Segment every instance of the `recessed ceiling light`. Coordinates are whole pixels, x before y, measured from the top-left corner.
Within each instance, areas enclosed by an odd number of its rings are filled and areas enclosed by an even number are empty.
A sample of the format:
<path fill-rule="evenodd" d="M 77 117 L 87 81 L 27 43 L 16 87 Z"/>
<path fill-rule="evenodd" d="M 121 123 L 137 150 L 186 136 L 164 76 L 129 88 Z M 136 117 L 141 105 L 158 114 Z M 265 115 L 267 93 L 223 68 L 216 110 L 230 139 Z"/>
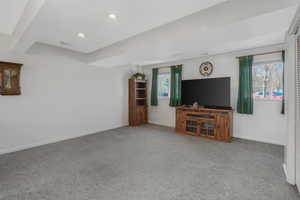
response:
<path fill-rule="evenodd" d="M 109 18 L 115 20 L 117 19 L 117 16 L 116 15 L 111 13 L 111 14 L 108 15 Z"/>
<path fill-rule="evenodd" d="M 76 35 L 80 38 L 84 38 L 83 39 L 85 38 L 85 34 L 83 33 L 79 33 Z"/>

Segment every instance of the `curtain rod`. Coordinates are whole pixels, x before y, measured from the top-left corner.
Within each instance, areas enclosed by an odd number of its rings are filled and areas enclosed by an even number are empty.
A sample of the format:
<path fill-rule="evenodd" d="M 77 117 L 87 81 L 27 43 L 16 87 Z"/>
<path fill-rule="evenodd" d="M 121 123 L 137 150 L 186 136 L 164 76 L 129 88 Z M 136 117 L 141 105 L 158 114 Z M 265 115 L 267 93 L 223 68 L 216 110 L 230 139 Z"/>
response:
<path fill-rule="evenodd" d="M 156 67 L 154 68 L 161 69 L 170 68 L 174 66 L 183 66 L 183 64 L 179 64 L 181 65 L 174 65 L 168 66 Z"/>
<path fill-rule="evenodd" d="M 262 53 L 252 55 L 254 56 L 259 56 L 273 54 L 277 53 L 281 53 L 285 50 L 281 50 L 279 51 L 274 51 Z M 235 57 L 237 58 L 237 59 L 241 57 L 242 57 L 244 56 Z"/>
<path fill-rule="evenodd" d="M 171 68 L 171 66 L 164 66 L 162 67 L 156 67 L 159 69 Z"/>

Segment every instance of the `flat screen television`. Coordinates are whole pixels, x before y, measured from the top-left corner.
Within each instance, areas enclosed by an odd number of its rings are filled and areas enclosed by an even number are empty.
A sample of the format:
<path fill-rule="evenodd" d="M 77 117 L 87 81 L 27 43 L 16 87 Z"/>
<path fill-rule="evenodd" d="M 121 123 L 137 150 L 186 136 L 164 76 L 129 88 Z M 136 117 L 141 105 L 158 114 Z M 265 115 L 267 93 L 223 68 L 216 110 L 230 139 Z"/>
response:
<path fill-rule="evenodd" d="M 230 101 L 231 97 L 230 91 L 231 89 L 230 82 L 230 77 L 223 78 L 212 78 L 206 79 L 184 80 L 182 82 L 182 104 L 187 106 L 193 105 L 196 101 L 201 106 L 211 108 L 219 108 L 230 109 L 231 105 Z"/>

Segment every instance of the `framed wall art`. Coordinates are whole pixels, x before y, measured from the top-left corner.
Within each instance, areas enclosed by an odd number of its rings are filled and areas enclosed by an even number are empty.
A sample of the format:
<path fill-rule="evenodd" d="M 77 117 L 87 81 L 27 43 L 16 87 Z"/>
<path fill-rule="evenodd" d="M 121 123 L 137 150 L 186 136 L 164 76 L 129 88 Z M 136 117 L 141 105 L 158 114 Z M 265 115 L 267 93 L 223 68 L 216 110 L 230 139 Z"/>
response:
<path fill-rule="evenodd" d="M 22 64 L 5 62 L 0 62 L 0 95 L 21 95 L 20 78 L 20 76 Z"/>

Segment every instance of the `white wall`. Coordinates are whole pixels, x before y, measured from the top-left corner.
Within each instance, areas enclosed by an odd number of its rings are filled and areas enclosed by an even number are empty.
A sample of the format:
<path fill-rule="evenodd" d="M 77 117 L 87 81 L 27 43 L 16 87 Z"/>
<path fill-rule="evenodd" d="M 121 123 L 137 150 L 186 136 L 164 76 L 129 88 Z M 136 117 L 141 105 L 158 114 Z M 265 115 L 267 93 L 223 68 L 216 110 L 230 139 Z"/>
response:
<path fill-rule="evenodd" d="M 233 133 L 234 137 L 258 141 L 283 145 L 286 143 L 286 121 L 285 116 L 280 114 L 281 108 L 281 101 L 270 101 L 256 100 L 254 103 L 254 115 L 242 115 L 235 112 L 234 117 L 234 129 Z M 237 55 L 248 55 L 260 52 L 275 50 L 281 50 L 283 46 L 279 45 L 277 46 L 273 46 L 238 52 L 237 52 L 214 56 L 213 60 L 214 64 L 214 70 L 213 75 L 209 78 L 218 77 L 231 77 L 231 99 L 232 107 L 236 109 L 237 96 L 238 92 L 238 61 L 236 58 Z M 151 123 L 174 127 L 175 127 L 175 109 L 168 106 L 169 101 L 165 99 L 160 99 L 157 107 L 150 106 L 149 111 L 149 120 Z M 174 64 L 183 64 L 183 79 L 197 79 L 202 78 L 199 72 L 199 66 L 204 59 L 198 58 L 194 59 L 178 61 L 171 63 L 166 63 L 159 65 L 151 66 L 147 66 L 143 68 L 148 77 L 151 81 L 151 71 L 152 67 L 167 66 Z M 258 57 L 256 59 L 262 59 L 266 60 L 273 59 L 272 56 L 265 56 L 264 58 Z M 280 58 L 280 55 L 276 55 Z M 149 93 L 150 95 L 150 88 Z"/>
<path fill-rule="evenodd" d="M 299 65 L 300 60 L 299 59 L 299 53 L 300 51 L 299 46 L 300 30 L 300 26 L 298 29 L 297 39 L 298 43 L 296 48 L 297 54 L 296 52 L 296 57 L 297 63 L 295 69 L 295 75 L 296 73 L 295 80 L 295 105 L 295 125 L 296 123 L 295 130 L 295 153 L 296 165 L 295 169 L 296 179 L 296 184 L 299 192 L 300 186 L 300 141 L 300 103 L 300 96 L 299 92 L 300 88 L 299 81 L 300 76 Z M 298 20 L 299 24 L 300 22 L 300 18 Z"/>
<path fill-rule="evenodd" d="M 296 58 L 296 37 L 291 35 L 287 36 L 287 59 L 286 82 L 286 87 L 287 91 L 286 95 L 287 99 L 286 107 L 287 115 L 287 139 L 285 149 L 285 157 L 284 162 L 285 160 L 284 166 L 286 170 L 286 175 L 287 181 L 291 184 L 295 184 L 296 178 L 296 173 L 295 169 L 296 163 L 295 157 L 296 159 L 296 141 L 295 128 L 296 124 L 295 115 L 295 98 L 296 100 L 295 91 L 295 70 L 296 62 L 295 64 Z"/>
<path fill-rule="evenodd" d="M 12 55 L 0 55 L 0 60 L 10 61 L 23 63 L 21 76 L 22 96 L 0 96 L 0 154 L 70 138 L 127 125 L 128 121 L 127 117 L 128 113 L 127 108 L 127 85 L 130 69 L 128 68 L 105 69 L 101 68 L 95 68 L 81 63 L 66 56 L 51 55 L 51 51 L 48 55 L 28 56 L 18 58 Z"/>

